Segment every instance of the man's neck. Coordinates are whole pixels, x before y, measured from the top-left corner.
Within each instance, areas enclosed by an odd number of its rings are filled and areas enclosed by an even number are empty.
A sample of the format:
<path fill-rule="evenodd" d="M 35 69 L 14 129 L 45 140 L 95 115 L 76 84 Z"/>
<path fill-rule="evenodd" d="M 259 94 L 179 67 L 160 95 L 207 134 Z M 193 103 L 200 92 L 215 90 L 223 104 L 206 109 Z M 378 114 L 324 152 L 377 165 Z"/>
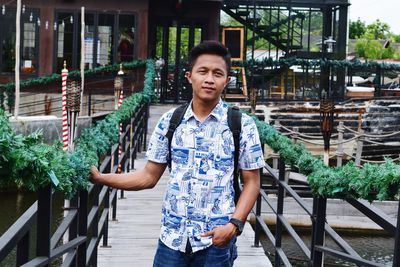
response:
<path fill-rule="evenodd" d="M 197 118 L 201 121 L 204 121 L 207 117 L 209 115 L 219 102 L 219 98 L 217 102 L 204 102 L 199 100 L 193 99 L 192 104 L 192 109 Z"/>

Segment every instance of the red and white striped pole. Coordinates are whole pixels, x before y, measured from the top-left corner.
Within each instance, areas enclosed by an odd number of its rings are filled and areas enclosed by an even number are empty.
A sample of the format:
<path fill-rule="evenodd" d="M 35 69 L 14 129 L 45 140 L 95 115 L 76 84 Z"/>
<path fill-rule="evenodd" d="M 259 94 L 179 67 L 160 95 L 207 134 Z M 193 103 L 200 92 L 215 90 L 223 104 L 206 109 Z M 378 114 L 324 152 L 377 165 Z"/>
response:
<path fill-rule="evenodd" d="M 66 105 L 67 103 L 67 83 L 68 71 L 66 68 L 66 61 L 64 61 L 64 67 L 61 74 L 62 80 L 62 132 L 63 150 L 66 151 L 68 150 L 68 121 Z"/>

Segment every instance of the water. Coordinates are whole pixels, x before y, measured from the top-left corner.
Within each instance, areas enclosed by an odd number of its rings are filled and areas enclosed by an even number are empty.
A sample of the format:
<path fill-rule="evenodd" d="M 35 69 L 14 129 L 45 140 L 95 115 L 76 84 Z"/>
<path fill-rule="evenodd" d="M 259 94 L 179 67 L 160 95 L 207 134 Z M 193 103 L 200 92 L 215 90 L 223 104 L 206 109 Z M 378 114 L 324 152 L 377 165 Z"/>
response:
<path fill-rule="evenodd" d="M 0 192 L 0 236 L 4 234 L 11 225 L 36 201 L 36 193 L 30 192 Z M 53 218 L 52 231 L 53 233 L 61 221 L 63 217 L 62 209 L 61 209 L 63 202 L 63 196 L 59 194 L 55 194 L 53 198 Z M 15 265 L 16 249 L 15 249 L 0 263 L 0 267 L 14 267 Z M 36 243 L 36 227 L 33 227 L 30 236 L 30 249 L 32 252 L 35 251 Z M 30 259 L 33 255 L 31 252 Z"/>
<path fill-rule="evenodd" d="M 380 235 L 372 235 L 360 234 L 354 235 L 350 233 L 338 233 L 362 258 L 382 264 L 386 266 L 393 266 L 394 243 L 395 241 L 393 237 L 379 234 Z M 284 235 L 282 241 L 282 247 L 285 253 L 288 257 L 293 266 L 307 266 L 306 258 L 294 240 L 288 235 Z M 324 267 L 339 266 L 356 266 L 355 264 L 349 263 L 332 257 L 328 255 L 325 255 Z M 274 250 L 270 242 L 263 235 L 261 242 L 267 255 L 272 262 L 274 259 L 273 251 Z M 309 233 L 302 232 L 298 232 L 299 236 L 309 248 L 311 243 L 311 237 Z M 327 237 L 326 242 L 327 246 L 333 249 L 340 250 L 334 241 Z"/>

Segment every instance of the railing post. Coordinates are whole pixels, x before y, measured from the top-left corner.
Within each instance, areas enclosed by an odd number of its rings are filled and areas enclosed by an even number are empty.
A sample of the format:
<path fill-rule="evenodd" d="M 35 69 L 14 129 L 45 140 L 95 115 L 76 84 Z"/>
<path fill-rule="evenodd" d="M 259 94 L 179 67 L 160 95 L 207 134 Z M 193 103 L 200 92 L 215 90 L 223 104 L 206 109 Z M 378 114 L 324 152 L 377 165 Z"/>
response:
<path fill-rule="evenodd" d="M 51 229 L 52 205 L 52 193 L 51 184 L 45 187 L 38 190 L 38 200 L 37 223 L 37 228 L 36 253 L 38 257 L 43 257 L 50 258 L 50 251 Z M 49 266 L 48 262 L 47 264 L 41 266 Z"/>
<path fill-rule="evenodd" d="M 79 236 L 86 236 L 86 241 L 79 245 L 77 251 L 77 266 L 86 266 L 87 254 L 87 250 L 86 245 L 88 241 L 87 236 L 87 230 L 88 208 L 88 191 L 86 190 L 81 190 L 79 193 L 79 210 L 78 215 L 78 230 Z"/>
<path fill-rule="evenodd" d="M 400 200 L 398 204 L 397 222 L 395 240 L 394 254 L 393 263 L 392 267 L 400 266 Z"/>
<path fill-rule="evenodd" d="M 363 143 L 364 137 L 363 138 L 364 131 L 361 129 L 359 129 L 358 133 L 359 135 L 357 139 L 357 145 L 356 152 L 355 165 L 357 166 L 361 166 L 361 159 L 363 147 Z"/>
<path fill-rule="evenodd" d="M 281 259 L 277 250 L 281 248 L 282 242 L 282 235 L 283 227 L 282 222 L 281 222 L 279 217 L 282 216 L 283 212 L 284 199 L 285 191 L 283 187 L 279 184 L 278 185 L 278 190 L 277 211 L 276 223 L 275 242 L 275 266 L 280 266 L 281 264 Z M 282 157 L 279 161 L 279 180 L 284 182 L 285 178 L 285 171 L 286 173 L 285 163 Z"/>
<path fill-rule="evenodd" d="M 92 96 L 92 90 L 89 90 L 88 95 L 88 116 L 91 116 L 91 112 Z"/>
<path fill-rule="evenodd" d="M 344 153 L 343 148 L 343 142 L 344 124 L 343 122 L 339 122 L 338 129 L 337 127 L 338 135 L 338 144 L 336 153 L 337 159 L 337 167 L 341 167 L 343 162 L 342 163 Z"/>
<path fill-rule="evenodd" d="M 111 247 L 109 246 L 108 245 L 108 232 L 109 216 L 106 216 L 103 228 L 103 247 Z M 108 188 L 104 197 L 104 209 L 106 209 L 110 210 L 110 191 Z M 116 212 L 116 207 L 117 206 L 113 207 L 113 215 L 115 210 Z"/>
<path fill-rule="evenodd" d="M 93 207 L 91 207 L 96 209 L 91 226 L 92 239 L 93 238 L 99 238 L 98 228 L 99 224 L 99 195 L 101 191 L 102 185 L 95 184 L 93 190 L 92 189 L 93 199 Z M 97 246 L 96 246 L 93 251 L 92 255 L 91 256 L 91 266 L 97 267 L 97 257 L 98 251 Z"/>
<path fill-rule="evenodd" d="M 313 242 L 312 240 L 313 245 L 311 249 L 311 254 L 312 266 L 314 267 L 318 267 L 323 266 L 323 252 L 316 250 L 315 246 L 322 246 L 324 245 L 325 237 L 325 227 L 326 213 L 326 209 L 327 199 L 322 197 L 317 197 L 317 201 L 313 203 L 316 204 L 316 214 L 315 223 L 313 226 Z"/>
<path fill-rule="evenodd" d="M 291 135 L 292 140 L 294 144 L 296 144 L 298 140 L 299 134 L 299 127 L 293 127 L 293 133 Z"/>
<path fill-rule="evenodd" d="M 255 247 L 259 247 L 260 239 L 260 229 L 261 227 L 258 221 L 258 217 L 262 216 L 261 215 L 261 206 L 262 202 L 261 195 L 259 192 L 256 203 L 255 226 L 255 230 L 254 228 L 255 234 L 254 245 Z M 261 180 L 263 169 L 260 169 L 260 190 L 262 190 L 262 178 Z"/>
<path fill-rule="evenodd" d="M 129 158 L 129 170 L 133 170 L 133 165 L 132 161 L 133 161 L 132 157 L 133 153 L 134 145 L 133 135 L 134 131 L 134 118 L 131 118 L 130 121 L 130 126 L 129 143 L 129 155 L 127 155 Z"/>
<path fill-rule="evenodd" d="M 147 142 L 148 126 L 149 114 L 149 110 L 150 106 L 149 103 L 145 103 L 145 114 L 144 118 L 145 122 L 144 129 L 144 139 L 143 150 L 147 150 Z"/>
<path fill-rule="evenodd" d="M 16 266 L 20 266 L 28 262 L 29 258 L 29 254 L 30 236 L 30 231 L 27 231 L 27 232 L 19 242 L 17 246 L 16 265 Z"/>
<path fill-rule="evenodd" d="M 69 228 L 68 229 L 68 241 L 70 241 L 74 239 L 78 236 L 79 226 L 78 224 L 79 220 L 79 215 L 74 218 L 74 219 L 71 223 Z M 76 193 L 76 194 L 70 201 L 69 209 L 77 209 L 79 204 L 78 197 L 78 193 Z M 77 255 L 76 255 L 74 260 L 72 261 L 71 266 L 75 266 L 76 265 Z"/>

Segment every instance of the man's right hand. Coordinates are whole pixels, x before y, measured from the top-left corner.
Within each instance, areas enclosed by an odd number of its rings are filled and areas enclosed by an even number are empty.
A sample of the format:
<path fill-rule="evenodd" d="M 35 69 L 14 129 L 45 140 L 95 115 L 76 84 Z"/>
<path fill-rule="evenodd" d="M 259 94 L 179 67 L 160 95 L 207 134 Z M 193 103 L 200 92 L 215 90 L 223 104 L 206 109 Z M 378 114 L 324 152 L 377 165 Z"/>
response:
<path fill-rule="evenodd" d="M 96 166 L 92 166 L 90 170 L 90 178 L 91 182 L 95 183 L 99 183 L 100 178 L 101 174 L 97 168 Z"/>

